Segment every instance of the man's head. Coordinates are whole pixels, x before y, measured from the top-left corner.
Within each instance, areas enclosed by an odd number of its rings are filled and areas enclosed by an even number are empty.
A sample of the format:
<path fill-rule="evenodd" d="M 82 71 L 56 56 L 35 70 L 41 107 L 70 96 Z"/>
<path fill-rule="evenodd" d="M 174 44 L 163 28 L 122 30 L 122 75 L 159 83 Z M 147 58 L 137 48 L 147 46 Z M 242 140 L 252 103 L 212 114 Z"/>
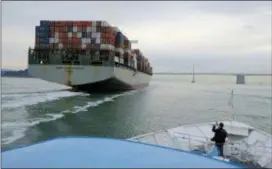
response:
<path fill-rule="evenodd" d="M 224 125 L 221 121 L 219 124 L 220 129 L 221 128 L 225 127 L 224 126 Z"/>

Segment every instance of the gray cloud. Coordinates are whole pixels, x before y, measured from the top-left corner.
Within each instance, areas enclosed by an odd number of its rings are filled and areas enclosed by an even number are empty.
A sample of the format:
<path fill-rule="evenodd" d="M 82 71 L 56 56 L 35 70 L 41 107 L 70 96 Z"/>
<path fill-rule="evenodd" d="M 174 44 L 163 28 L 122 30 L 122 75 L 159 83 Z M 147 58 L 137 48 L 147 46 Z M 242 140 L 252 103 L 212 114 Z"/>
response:
<path fill-rule="evenodd" d="M 206 2 L 151 1 L 145 2 L 141 1 L 129 2 L 122 1 L 114 2 L 73 2 L 69 1 L 57 2 L 48 1 L 26 2 L 4 1 L 2 5 L 2 43 L 3 41 L 2 62 L 3 66 L 7 68 L 21 69 L 27 67 L 27 48 L 34 45 L 34 26 L 39 24 L 39 20 L 106 20 L 111 24 L 119 26 L 130 38 L 139 40 L 139 44 L 134 45 L 134 47 L 139 47 L 150 60 L 153 66 L 156 71 L 190 71 L 193 63 L 197 65 L 199 70 L 204 72 L 219 71 L 257 72 L 264 73 L 271 72 L 271 2 L 237 1 L 230 2 L 224 1 Z"/>

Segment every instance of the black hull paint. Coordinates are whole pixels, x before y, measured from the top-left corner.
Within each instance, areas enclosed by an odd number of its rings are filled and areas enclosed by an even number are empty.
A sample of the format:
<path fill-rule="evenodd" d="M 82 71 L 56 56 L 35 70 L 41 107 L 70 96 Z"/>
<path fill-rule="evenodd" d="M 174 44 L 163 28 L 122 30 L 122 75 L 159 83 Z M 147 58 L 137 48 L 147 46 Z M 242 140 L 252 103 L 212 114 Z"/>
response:
<path fill-rule="evenodd" d="M 136 86 L 132 86 L 125 83 L 115 78 L 110 78 L 105 80 L 93 83 L 92 83 L 81 85 L 72 86 L 75 91 L 80 91 L 90 93 L 107 93 L 122 92 L 144 87 L 148 85 L 149 84 L 141 84 Z"/>

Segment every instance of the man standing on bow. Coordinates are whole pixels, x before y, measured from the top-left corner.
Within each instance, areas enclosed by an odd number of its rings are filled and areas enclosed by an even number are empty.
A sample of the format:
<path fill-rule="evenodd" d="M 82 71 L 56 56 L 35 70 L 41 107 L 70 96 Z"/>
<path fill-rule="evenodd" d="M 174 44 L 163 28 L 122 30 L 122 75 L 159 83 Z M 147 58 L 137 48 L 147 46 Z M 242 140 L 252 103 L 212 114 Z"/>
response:
<path fill-rule="evenodd" d="M 224 124 L 221 122 L 220 121 L 219 128 L 216 128 L 216 127 L 214 124 L 212 130 L 215 134 L 213 138 L 210 140 L 215 142 L 215 146 L 218 148 L 219 152 L 219 156 L 224 157 L 223 151 L 223 147 L 226 139 L 228 136 L 228 134 L 224 128 L 223 130 Z"/>

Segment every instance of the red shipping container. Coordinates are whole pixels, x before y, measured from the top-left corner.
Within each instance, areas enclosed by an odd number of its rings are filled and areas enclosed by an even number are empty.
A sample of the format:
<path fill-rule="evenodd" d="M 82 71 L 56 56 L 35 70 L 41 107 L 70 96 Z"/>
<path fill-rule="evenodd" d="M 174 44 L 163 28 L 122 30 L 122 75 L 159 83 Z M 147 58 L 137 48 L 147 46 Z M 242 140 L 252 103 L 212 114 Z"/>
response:
<path fill-rule="evenodd" d="M 71 21 L 66 21 L 66 25 L 69 26 L 73 26 L 73 22 Z"/>
<path fill-rule="evenodd" d="M 101 33 L 100 35 L 101 39 L 106 39 L 106 34 L 105 33 Z"/>
<path fill-rule="evenodd" d="M 54 24 L 55 27 L 60 27 L 68 25 L 67 24 L 67 22 L 65 21 L 55 21 Z"/>
<path fill-rule="evenodd" d="M 72 35 L 72 39 L 77 39 L 77 33 L 75 31 Z"/>
<path fill-rule="evenodd" d="M 68 31 L 68 27 L 66 26 L 61 26 L 63 27 L 58 27 L 58 32 L 63 33 L 69 32 Z"/>
<path fill-rule="evenodd" d="M 82 32 L 82 26 L 77 26 L 77 32 Z"/>
<path fill-rule="evenodd" d="M 72 48 L 73 44 L 71 40 L 68 40 L 64 41 L 65 48 Z"/>
<path fill-rule="evenodd" d="M 50 27 L 50 33 L 54 33 L 55 31 L 55 27 L 51 26 Z"/>
<path fill-rule="evenodd" d="M 82 26 L 81 30 L 83 31 L 81 32 L 87 32 L 87 27 L 86 26 Z"/>
<path fill-rule="evenodd" d="M 54 32 L 59 32 L 59 27 L 54 27 Z"/>
<path fill-rule="evenodd" d="M 81 40 L 79 39 L 72 39 L 72 43 L 75 44 L 81 44 Z"/>
<path fill-rule="evenodd" d="M 90 21 L 82 21 L 82 25 L 83 27 L 87 27 L 90 26 L 88 27 L 92 26 L 92 22 Z"/>
<path fill-rule="evenodd" d="M 106 39 L 102 38 L 101 40 L 101 44 L 106 44 Z"/>
<path fill-rule="evenodd" d="M 59 39 L 62 40 L 64 39 L 68 39 L 68 33 L 59 33 Z"/>
<path fill-rule="evenodd" d="M 75 26 L 79 27 L 83 25 L 82 24 L 80 21 L 73 21 L 72 25 Z"/>
<path fill-rule="evenodd" d="M 87 50 L 91 50 L 91 44 L 87 44 L 86 47 Z"/>

